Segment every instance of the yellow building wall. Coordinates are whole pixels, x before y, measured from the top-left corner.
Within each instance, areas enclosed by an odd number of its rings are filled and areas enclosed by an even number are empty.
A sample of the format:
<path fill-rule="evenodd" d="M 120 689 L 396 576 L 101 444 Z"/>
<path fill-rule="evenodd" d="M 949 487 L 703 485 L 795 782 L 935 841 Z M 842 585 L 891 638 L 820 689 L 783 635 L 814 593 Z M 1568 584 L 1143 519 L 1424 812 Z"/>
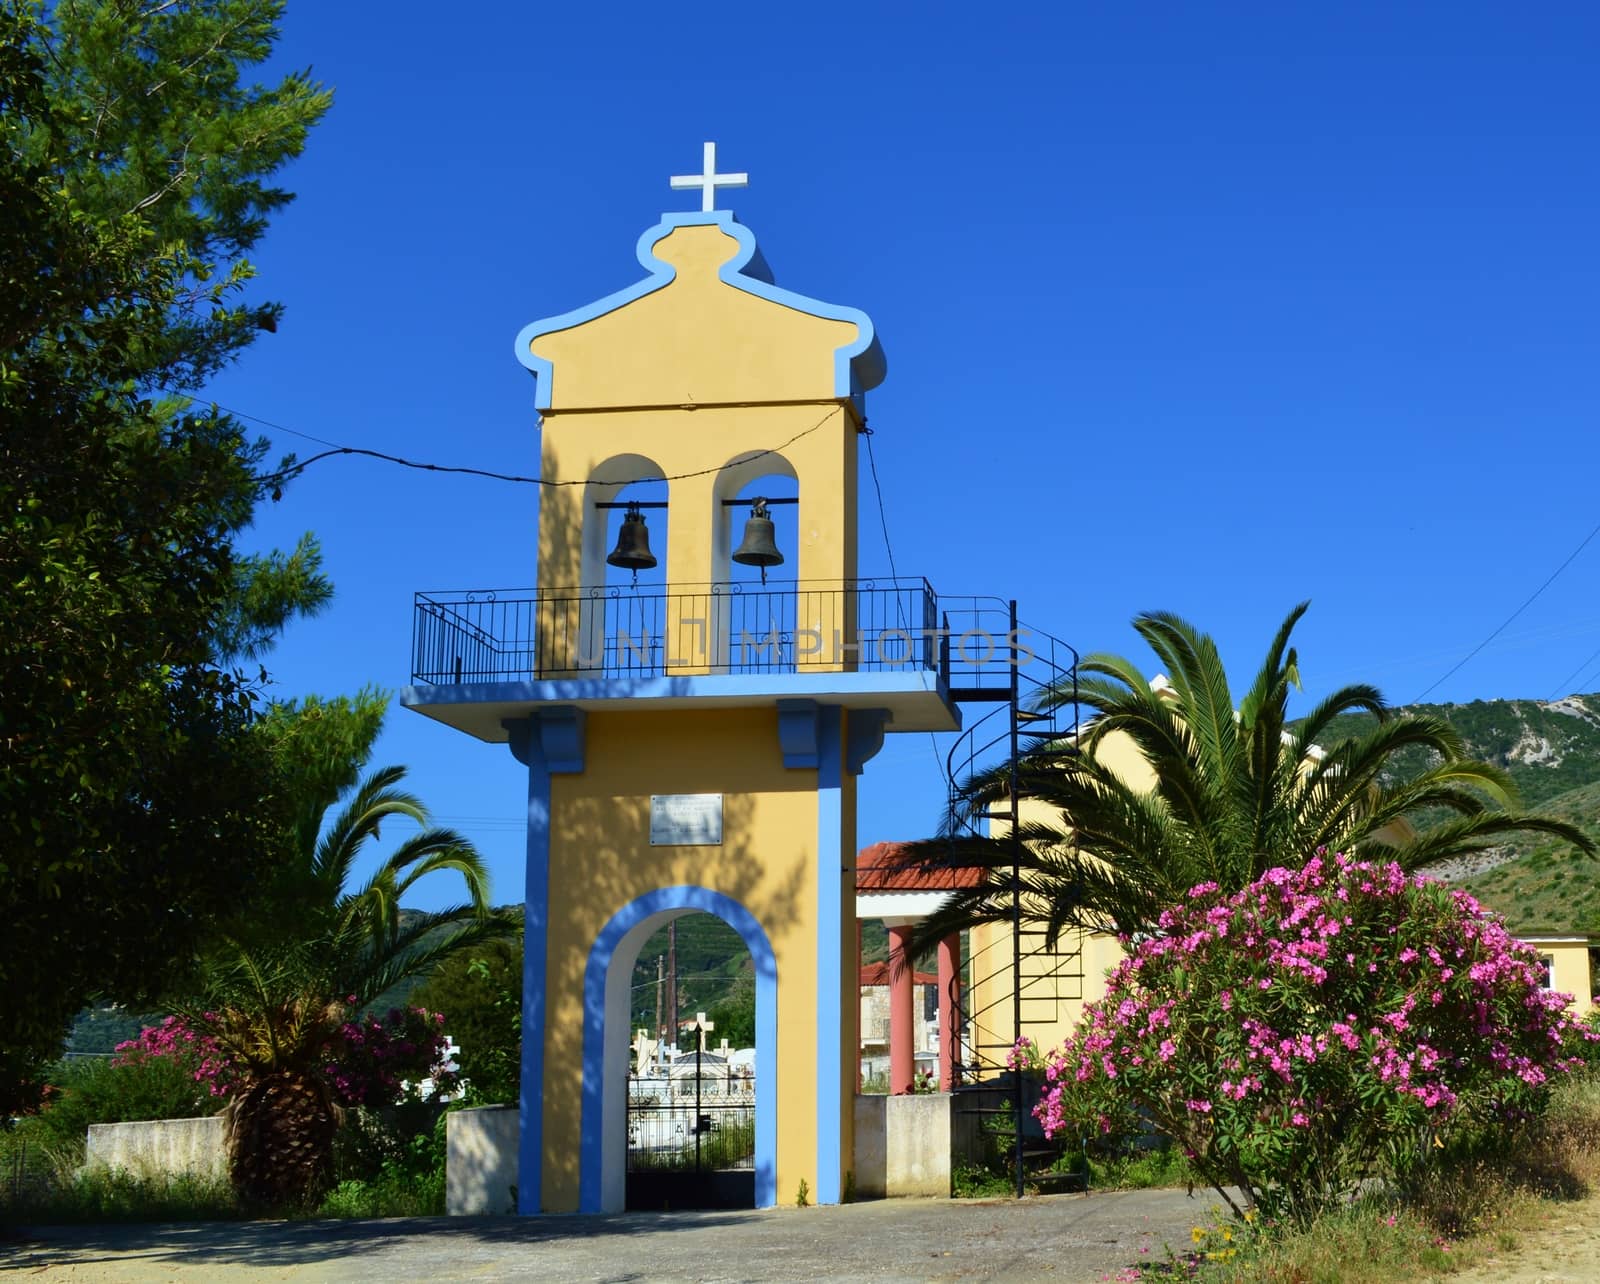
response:
<path fill-rule="evenodd" d="M 1572 995 L 1572 1009 L 1578 1017 L 1587 1014 L 1594 1005 L 1591 982 L 1590 957 L 1590 941 L 1585 938 L 1556 938 L 1526 937 L 1523 942 L 1540 955 L 1551 958 L 1551 988 L 1555 991 Z"/>
<path fill-rule="evenodd" d="M 676 226 L 652 247 L 655 258 L 674 267 L 674 277 L 668 285 L 573 327 L 540 335 L 532 341 L 532 353 L 554 364 L 549 411 L 626 407 L 662 408 L 710 404 L 763 404 L 836 398 L 834 353 L 858 339 L 858 325 L 783 306 L 722 281 L 718 270 L 739 252 L 739 242 L 716 224 Z"/>
<path fill-rule="evenodd" d="M 668 584 L 699 585 L 713 579 L 713 543 L 721 528 L 738 530 L 748 510 L 723 508 L 720 501 L 738 489 L 718 475 L 736 461 L 769 450 L 777 453 L 730 470 L 742 480 L 770 473 L 793 474 L 799 488 L 799 550 L 785 550 L 784 578 L 836 580 L 855 573 L 857 423 L 850 409 L 836 403 L 750 407 L 601 412 L 580 416 L 547 415 L 541 450 L 541 476 L 554 481 L 609 481 L 709 471 L 706 475 L 679 478 L 667 484 L 671 537 L 662 566 Z M 578 485 L 547 489 L 542 498 L 538 582 L 553 589 L 604 582 L 603 565 L 591 565 L 585 578 L 585 529 L 595 519 L 593 503 L 613 498 L 615 486 Z"/>
<path fill-rule="evenodd" d="M 793 1192 L 802 1178 L 816 1190 L 817 1121 L 813 1112 L 782 1107 L 816 1097 L 818 899 L 816 770 L 784 768 L 779 750 L 775 709 L 596 712 L 588 718 L 586 771 L 553 777 L 546 1001 L 543 1202 L 547 1212 L 578 1209 L 585 968 L 592 945 L 607 921 L 626 904 L 661 887 L 690 884 L 721 892 L 750 911 L 768 934 L 778 971 L 778 1191 Z M 720 846 L 650 846 L 650 794 L 721 792 L 724 800 L 724 841 Z M 853 897 L 843 897 L 854 870 L 836 879 L 846 912 L 842 940 L 854 941 Z M 852 1154 L 851 1112 L 846 1111 L 841 1154 Z M 846 813 L 853 811 L 853 780 L 846 776 Z M 845 1031 L 846 1046 L 854 1048 L 853 1031 Z"/>
<path fill-rule="evenodd" d="M 723 505 L 749 483 L 771 474 L 792 479 L 798 494 L 798 545 L 773 576 L 821 586 L 855 578 L 857 565 L 858 407 L 838 392 L 837 352 L 861 338 L 859 324 L 815 315 L 723 282 L 717 271 L 740 247 L 719 225 L 675 226 L 653 249 L 676 273 L 668 284 L 608 312 L 529 340 L 529 355 L 550 362 L 549 406 L 543 411 L 541 453 L 542 505 L 537 563 L 541 597 L 572 597 L 571 590 L 606 583 L 606 519 L 594 504 L 616 502 L 625 482 L 667 478 L 667 521 L 656 521 L 651 544 L 673 597 L 663 621 L 673 675 L 714 672 L 728 657 L 718 653 L 715 598 L 703 590 L 729 578 L 729 554 L 749 510 Z M 853 639 L 853 602 L 846 594 L 815 589 L 800 594 L 794 626 L 827 640 L 818 654 L 801 658 L 802 669 L 853 668 L 854 658 L 832 644 Z M 565 608 L 544 608 L 541 633 L 591 627 Z M 568 671 L 546 660 L 540 667 L 548 675 Z"/>
<path fill-rule="evenodd" d="M 969 1009 L 978 1028 L 968 1036 L 972 1042 L 995 1046 L 1013 1044 L 1018 1033 L 1026 1034 L 1038 1046 L 1046 1050 L 1060 1045 L 1080 1018 L 1084 1005 L 1104 995 L 1106 973 L 1120 961 L 1123 951 L 1113 935 L 1075 930 L 1064 932 L 1052 949 L 1042 938 L 1023 935 L 1020 974 L 1022 1028 L 1016 1028 L 1012 1001 L 1011 940 L 1010 924 L 988 924 L 972 930 L 968 943 L 972 980 Z M 1130 737 L 1120 731 L 1106 735 L 1096 746 L 1096 755 L 1132 787 L 1148 790 L 1155 786 L 1155 774 Z M 1023 820 L 1054 820 L 1054 810 L 1035 800 L 1024 799 L 1021 806 Z M 1008 822 L 991 821 L 990 833 L 1000 838 L 1010 831 Z"/>

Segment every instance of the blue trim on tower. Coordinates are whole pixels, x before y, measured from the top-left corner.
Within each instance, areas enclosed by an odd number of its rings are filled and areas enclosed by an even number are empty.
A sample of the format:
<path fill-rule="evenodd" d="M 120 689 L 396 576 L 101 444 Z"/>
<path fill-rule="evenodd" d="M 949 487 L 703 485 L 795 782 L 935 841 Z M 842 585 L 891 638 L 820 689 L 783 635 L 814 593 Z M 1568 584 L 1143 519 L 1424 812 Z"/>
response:
<path fill-rule="evenodd" d="M 893 718 L 892 711 L 885 709 L 851 709 L 847 722 L 846 769 L 851 775 L 860 775 L 866 762 L 871 760 L 881 750 L 889 724 Z"/>
<path fill-rule="evenodd" d="M 411 709 L 440 705 L 511 703 L 518 704 L 581 704 L 586 707 L 624 707 L 645 700 L 745 703 L 797 699 L 835 702 L 845 700 L 877 707 L 898 697 L 936 694 L 951 720 L 949 729 L 961 728 L 961 716 L 937 670 L 909 667 L 892 671 L 663 676 L 632 678 L 585 678 L 431 684 L 417 683 L 401 688 L 400 704 Z"/>
<path fill-rule="evenodd" d="M 816 1078 L 817 1160 L 816 1203 L 835 1204 L 841 1201 L 841 1134 L 843 1129 L 842 954 L 842 904 L 843 854 L 841 838 L 842 818 L 842 710 L 836 705 L 818 709 L 817 842 L 817 1015 Z"/>
<path fill-rule="evenodd" d="M 539 1213 L 542 1203 L 544 1045 L 550 852 L 550 794 L 552 774 L 579 772 L 584 766 L 581 739 L 584 715 L 581 710 L 560 707 L 540 710 L 526 717 L 504 720 L 513 756 L 528 768 L 526 819 L 522 1045 L 519 1088 L 519 1120 L 517 1213 Z M 560 761 L 551 761 L 547 751 L 553 735 L 567 753 Z M 574 758 L 571 737 L 576 726 L 578 739 Z"/>
<path fill-rule="evenodd" d="M 882 382 L 886 374 L 886 358 L 869 316 L 859 309 L 826 303 L 777 287 L 749 229 L 736 221 L 731 211 L 667 213 L 638 239 L 635 255 L 649 275 L 642 280 L 573 311 L 533 322 L 519 330 L 515 343 L 516 360 L 536 376 L 535 409 L 550 409 L 554 364 L 532 353 L 531 344 L 539 337 L 577 326 L 621 308 L 673 282 L 677 269 L 654 254 L 654 246 L 679 227 L 715 225 L 739 243 L 739 251 L 718 269 L 721 281 L 753 295 L 809 315 L 854 323 L 859 328 L 856 340 L 835 350 L 834 396 L 860 401 L 866 391 Z"/>
<path fill-rule="evenodd" d="M 791 769 L 815 769 L 818 765 L 818 745 L 819 725 L 817 701 L 809 699 L 781 699 L 776 702 L 778 717 L 779 740 L 784 766 Z"/>
<path fill-rule="evenodd" d="M 680 885 L 644 894 L 619 910 L 603 927 L 589 953 L 584 979 L 583 1079 L 580 1136 L 579 1200 L 582 1213 L 602 1212 L 606 997 L 607 976 L 613 955 L 626 935 L 639 924 L 666 911 L 703 911 L 719 917 L 737 931 L 751 955 L 756 979 L 755 1207 L 762 1208 L 776 1205 L 776 1158 L 778 1079 L 777 967 L 771 943 L 757 919 L 739 903 L 704 886 Z M 612 1161 L 625 1162 L 619 1154 Z"/>

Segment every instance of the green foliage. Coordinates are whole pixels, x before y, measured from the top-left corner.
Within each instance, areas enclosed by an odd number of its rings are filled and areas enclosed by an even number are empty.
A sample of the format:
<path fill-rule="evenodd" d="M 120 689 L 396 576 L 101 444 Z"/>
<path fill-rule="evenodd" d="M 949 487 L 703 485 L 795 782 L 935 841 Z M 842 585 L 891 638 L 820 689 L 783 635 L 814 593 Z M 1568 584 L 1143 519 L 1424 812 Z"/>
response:
<path fill-rule="evenodd" d="M 810 1202 L 810 1191 L 807 1181 L 801 1177 L 798 1186 L 795 1201 L 796 1207 L 803 1208 L 808 1206 Z"/>
<path fill-rule="evenodd" d="M 709 1011 L 730 994 L 741 971 L 749 969 L 748 952 L 737 932 L 714 914 L 694 913 L 680 917 L 673 923 L 679 981 L 678 992 L 680 1015 L 687 1020 L 697 1011 Z M 655 1029 L 657 964 L 668 955 L 668 928 L 663 927 L 646 940 L 641 949 L 634 968 L 631 1010 L 631 1019 L 635 1028 Z M 671 1018 L 663 1011 L 663 1022 Z"/>
<path fill-rule="evenodd" d="M 110 1055 L 120 1043 L 137 1037 L 142 1029 L 157 1024 L 162 1018 L 162 1013 L 136 1013 L 122 1007 L 90 1007 L 79 1013 L 72 1025 L 67 1044 L 67 1054 L 71 1056 Z"/>
<path fill-rule="evenodd" d="M 478 851 L 454 831 L 432 827 L 421 801 L 400 787 L 405 769 L 391 766 L 369 774 L 330 823 L 300 829 L 303 844 L 286 872 L 298 914 L 279 937 L 238 940 L 210 966 L 203 1003 L 184 1015 L 191 1030 L 214 1039 L 230 1065 L 235 1087 L 230 1104 L 230 1174 L 237 1190 L 253 1205 L 296 1208 L 319 1201 L 330 1175 L 338 1111 L 324 1067 L 327 1049 L 354 1013 L 408 978 L 425 975 L 459 951 L 474 949 L 514 929 L 515 924 L 490 910 L 488 875 Z M 398 902 L 417 881 L 434 874 L 456 874 L 465 884 L 467 903 L 440 911 L 402 915 Z M 346 887 L 359 854 L 386 823 L 410 821 L 417 831 L 401 839 L 363 886 Z"/>
<path fill-rule="evenodd" d="M 716 1040 L 726 1039 L 732 1048 L 751 1048 L 756 1042 L 755 1017 L 755 992 L 753 974 L 745 957 L 743 967 L 734 981 L 731 989 L 725 998 L 713 1004 L 707 1016 L 713 1021 Z"/>
<path fill-rule="evenodd" d="M 244 257 L 289 195 L 266 180 L 298 151 L 329 100 L 299 75 L 272 87 L 242 86 L 240 71 L 268 58 L 280 5 L 260 0 L 212 0 L 173 6 L 102 0 L 47 8 L 8 1 L 0 9 L 0 573 L 7 588 L 7 626 L 0 640 L 0 969 L 8 1022 L 0 1053 L 0 1118 L 28 1107 L 74 1013 L 96 994 L 138 1003 L 181 977 L 217 917 L 261 885 L 274 828 L 261 802 L 274 767 L 267 746 L 248 734 L 257 696 L 251 679 L 227 666 L 233 650 L 259 650 L 278 623 L 327 597 L 309 544 L 278 564 L 237 558 L 232 544 L 251 519 L 262 451 L 228 418 L 160 391 L 196 387 L 277 322 L 277 304 L 241 301 L 252 270 Z"/>
<path fill-rule="evenodd" d="M 519 923 L 516 935 L 461 951 L 444 961 L 413 993 L 413 1000 L 445 1015 L 445 1028 L 460 1050 L 457 1060 L 475 1101 L 484 1104 L 515 1104 L 519 1098 L 522 995 L 522 937 Z"/>
<path fill-rule="evenodd" d="M 27 1189 L 0 1205 L 0 1220 L 13 1223 L 56 1224 L 130 1222 L 187 1222 L 235 1219 L 244 1214 L 226 1181 L 189 1175 L 144 1176 L 121 1169 L 95 1168 L 60 1173 L 56 1179 L 36 1188 Z"/>
<path fill-rule="evenodd" d="M 753 1112 L 737 1116 L 730 1112 L 722 1117 L 717 1127 L 697 1138 L 686 1141 L 677 1150 L 639 1151 L 630 1156 L 630 1162 L 637 1167 L 658 1170 L 693 1171 L 699 1166 L 708 1169 L 732 1168 L 750 1160 L 754 1153 L 755 1125 Z"/>
<path fill-rule="evenodd" d="M 1140 615 L 1133 625 L 1152 648 L 1168 680 L 1158 686 L 1130 660 L 1106 653 L 1083 657 L 1073 689 L 1047 693 L 1044 705 L 1077 697 L 1093 714 L 1076 742 L 1047 742 L 1025 753 L 1018 765 L 1019 788 L 1033 806 L 1020 828 L 1023 914 L 1053 935 L 1069 927 L 1128 933 L 1148 929 L 1165 906 L 1179 904 L 1189 888 L 1206 881 L 1234 891 L 1257 878 L 1285 852 L 1381 851 L 1408 869 L 1488 848 L 1514 833 L 1546 833 L 1592 853 L 1595 844 L 1566 821 L 1517 811 L 1515 787 L 1503 770 L 1464 758 L 1460 736 L 1442 717 L 1391 711 L 1375 688 L 1354 684 L 1329 693 L 1301 720 L 1288 719 L 1289 693 L 1299 686 L 1299 663 L 1290 637 L 1307 604 L 1286 617 L 1248 689 L 1235 698 L 1213 639 L 1167 612 Z M 990 869 L 1000 875 L 953 897 L 917 934 L 927 941 L 976 923 L 1008 921 L 1012 906 L 1006 882 L 1014 856 L 1010 839 L 987 837 L 982 817 L 999 807 L 1012 784 L 1003 766 L 977 774 L 962 787 L 960 804 L 940 838 L 912 845 L 912 858 Z M 1124 736 L 1155 775 L 1152 788 L 1131 784 L 1101 746 Z M 1374 719 L 1365 733 L 1335 739 L 1329 732 L 1337 719 L 1359 711 Z M 1393 765 L 1405 750 L 1431 755 L 1431 764 L 1401 776 Z M 1443 815 L 1419 831 L 1414 822 Z"/>
<path fill-rule="evenodd" d="M 1014 1179 L 1001 1170 L 999 1165 L 992 1165 L 961 1162 L 952 1168 L 952 1197 L 970 1199 L 1011 1197 L 1014 1193 Z"/>
<path fill-rule="evenodd" d="M 406 1216 L 438 1216 L 445 1213 L 447 1114 L 437 1110 L 407 1119 L 402 1113 L 386 1112 L 386 1118 L 364 1110 L 355 1121 L 347 1119 L 343 1132 L 364 1134 L 366 1141 L 365 1161 L 351 1173 L 348 1148 L 343 1160 L 344 1174 L 314 1212 L 319 1217 L 368 1218 Z"/>
<path fill-rule="evenodd" d="M 1147 1147 L 1122 1147 L 1103 1154 L 1091 1154 L 1088 1159 L 1091 1188 L 1099 1190 L 1169 1188 L 1194 1184 L 1199 1178 L 1178 1147 L 1168 1144 L 1160 1144 Z M 1077 1156 L 1068 1156 L 1063 1159 L 1074 1172 L 1083 1161 Z"/>
<path fill-rule="evenodd" d="M 1381 1174 L 1404 1190 L 1461 1147 L 1509 1144 L 1517 1121 L 1537 1116 L 1548 1100 L 1550 1080 L 1582 1065 L 1588 1042 L 1544 983 L 1535 957 L 1465 895 L 1399 869 L 1398 865 L 1315 857 L 1297 872 L 1277 867 L 1240 892 L 1225 896 L 1213 885 L 1198 886 L 1135 947 L 1046 1069 L 1050 1083 L 1037 1113 L 1048 1135 L 1134 1136 L 1149 1124 L 1181 1145 L 1197 1173 L 1232 1205 L 1236 1188 L 1245 1206 L 1303 1224 Z"/>
<path fill-rule="evenodd" d="M 51 1074 L 51 1092 L 47 1106 L 28 1123 L 36 1140 L 57 1154 L 82 1156 L 89 1124 L 191 1117 L 216 1113 L 224 1103 L 194 1079 L 193 1066 L 177 1059 L 154 1058 L 135 1063 L 122 1063 L 106 1057 L 84 1057 L 62 1062 Z"/>
<path fill-rule="evenodd" d="M 1526 804 L 1541 806 L 1563 794 L 1595 782 L 1600 772 L 1600 695 L 1572 695 L 1554 702 L 1512 699 L 1450 704 L 1420 704 L 1406 707 L 1407 712 L 1447 719 L 1456 731 L 1468 756 L 1490 763 L 1508 773 Z M 1327 733 L 1333 738 L 1362 734 L 1371 729 L 1371 719 L 1363 714 L 1334 720 Z M 1428 765 L 1428 756 L 1422 750 L 1407 750 L 1396 755 L 1392 766 L 1398 778 Z"/>

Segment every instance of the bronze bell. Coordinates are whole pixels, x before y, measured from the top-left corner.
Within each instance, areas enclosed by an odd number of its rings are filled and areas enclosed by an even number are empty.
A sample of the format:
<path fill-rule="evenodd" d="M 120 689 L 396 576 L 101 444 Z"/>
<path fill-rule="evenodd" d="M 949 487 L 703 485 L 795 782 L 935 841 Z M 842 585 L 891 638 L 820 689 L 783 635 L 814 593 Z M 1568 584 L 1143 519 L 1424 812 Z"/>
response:
<path fill-rule="evenodd" d="M 626 511 L 615 549 L 606 557 L 606 562 L 610 565 L 635 572 L 656 567 L 658 561 L 649 548 L 648 532 L 644 517 L 638 505 L 630 504 Z"/>
<path fill-rule="evenodd" d="M 775 528 L 769 514 L 767 502 L 764 498 L 758 498 L 753 502 L 740 547 L 731 554 L 732 561 L 739 564 L 760 567 L 764 582 L 766 568 L 783 564 L 784 557 L 775 544 Z"/>

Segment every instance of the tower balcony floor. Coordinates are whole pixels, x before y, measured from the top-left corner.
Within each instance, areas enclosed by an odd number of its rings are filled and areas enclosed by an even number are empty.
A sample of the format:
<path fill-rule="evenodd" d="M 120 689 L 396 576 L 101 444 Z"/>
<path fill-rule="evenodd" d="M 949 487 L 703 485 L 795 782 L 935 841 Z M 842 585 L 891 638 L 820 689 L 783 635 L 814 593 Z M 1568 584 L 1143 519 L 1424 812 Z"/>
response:
<path fill-rule="evenodd" d="M 937 601 L 926 580 L 883 579 L 836 582 L 787 581 L 751 584 L 417 593 L 415 602 L 412 683 L 401 692 L 402 704 L 485 740 L 504 741 L 503 721 L 544 705 L 561 704 L 587 709 L 749 707 L 795 699 L 891 712 L 890 731 L 956 730 L 962 721 L 949 692 L 949 650 L 937 625 Z"/>

